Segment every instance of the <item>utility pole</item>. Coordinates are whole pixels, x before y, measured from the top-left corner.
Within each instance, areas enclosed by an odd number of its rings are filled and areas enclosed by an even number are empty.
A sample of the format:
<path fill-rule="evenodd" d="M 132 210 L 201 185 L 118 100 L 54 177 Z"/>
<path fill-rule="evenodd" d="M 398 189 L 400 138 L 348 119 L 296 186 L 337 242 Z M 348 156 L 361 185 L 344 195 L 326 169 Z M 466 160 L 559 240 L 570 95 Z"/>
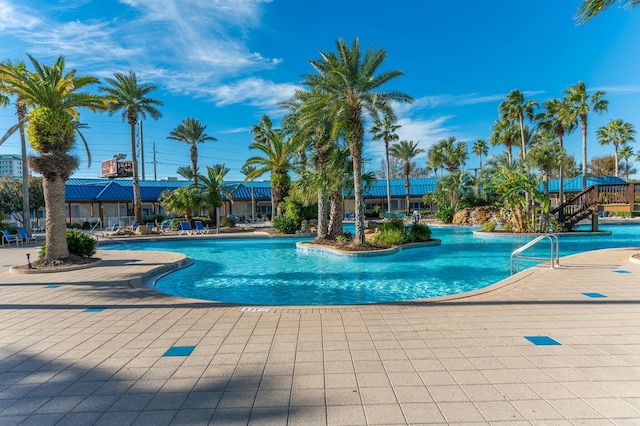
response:
<path fill-rule="evenodd" d="M 153 163 L 154 177 L 154 181 L 157 181 L 157 170 L 156 166 L 157 164 L 156 157 L 156 153 L 155 142 L 153 142 Z"/>

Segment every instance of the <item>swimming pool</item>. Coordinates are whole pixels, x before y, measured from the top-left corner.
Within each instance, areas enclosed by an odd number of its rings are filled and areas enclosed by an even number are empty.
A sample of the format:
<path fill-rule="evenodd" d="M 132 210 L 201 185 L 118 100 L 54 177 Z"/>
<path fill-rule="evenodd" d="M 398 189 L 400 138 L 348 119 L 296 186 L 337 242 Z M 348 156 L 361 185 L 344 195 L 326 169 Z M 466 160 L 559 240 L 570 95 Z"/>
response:
<path fill-rule="evenodd" d="M 306 253 L 296 249 L 295 243 L 306 239 L 290 238 L 266 238 L 203 240 L 188 239 L 131 244 L 111 248 L 119 249 L 181 252 L 195 259 L 195 265 L 167 275 L 156 282 L 157 290 L 169 294 L 206 300 L 253 305 L 332 305 L 363 304 L 421 299 L 466 292 L 485 287 L 509 276 L 509 257 L 512 251 L 531 240 L 533 236 L 503 237 L 487 237 L 475 236 L 470 227 L 433 227 L 433 238 L 442 239 L 442 245 L 406 250 L 386 256 L 351 258 L 324 253 Z M 562 236 L 560 246 L 561 256 L 604 248 L 638 246 L 640 242 L 640 225 L 600 226 L 601 230 L 613 231 L 611 236 Z M 540 244 L 537 254 L 548 256 L 549 244 Z"/>

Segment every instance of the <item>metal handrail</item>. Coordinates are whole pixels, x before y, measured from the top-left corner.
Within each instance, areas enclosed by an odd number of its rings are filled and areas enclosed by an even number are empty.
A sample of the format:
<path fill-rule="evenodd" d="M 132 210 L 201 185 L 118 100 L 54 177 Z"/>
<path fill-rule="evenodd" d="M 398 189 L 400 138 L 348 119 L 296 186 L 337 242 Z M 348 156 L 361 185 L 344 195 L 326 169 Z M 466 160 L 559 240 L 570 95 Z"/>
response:
<path fill-rule="evenodd" d="M 559 247 L 559 237 L 555 234 L 545 234 L 539 236 L 533 240 L 519 248 L 513 251 L 510 257 L 510 270 L 511 274 L 514 274 L 514 259 L 516 264 L 515 272 L 520 271 L 520 260 L 544 261 L 549 260 L 551 269 L 559 265 L 560 252 Z M 521 254 L 526 250 L 534 246 L 545 238 L 550 241 L 550 254 L 549 258 L 532 256 L 522 256 Z"/>

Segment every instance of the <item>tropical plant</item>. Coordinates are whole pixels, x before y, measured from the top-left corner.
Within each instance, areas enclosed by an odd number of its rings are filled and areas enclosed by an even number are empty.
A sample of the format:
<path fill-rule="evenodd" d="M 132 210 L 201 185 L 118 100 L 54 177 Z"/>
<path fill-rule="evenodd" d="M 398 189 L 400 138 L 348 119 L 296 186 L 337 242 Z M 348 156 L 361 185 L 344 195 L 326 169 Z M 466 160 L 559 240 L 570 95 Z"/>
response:
<path fill-rule="evenodd" d="M 77 76 L 76 69 L 65 73 L 65 61 L 63 56 L 58 57 L 53 65 L 41 65 L 33 56 L 28 56 L 34 71 L 0 64 L 0 83 L 3 92 L 21 98 L 21 105 L 31 108 L 26 117 L 27 122 L 26 131 L 30 145 L 39 155 L 30 158 L 30 167 L 43 176 L 44 199 L 47 211 L 46 224 L 46 254 L 43 260 L 48 264 L 61 261 L 69 256 L 69 251 L 66 236 L 65 215 L 65 182 L 78 165 L 78 160 L 69 154 L 75 142 L 75 128 L 72 120 L 78 120 L 78 108 L 86 108 L 92 111 L 107 109 L 103 97 L 81 91 L 86 87 L 100 82 L 95 76 Z"/>
<path fill-rule="evenodd" d="M 391 146 L 388 152 L 396 159 L 403 161 L 403 166 L 405 182 L 405 187 L 406 207 L 407 211 L 410 211 L 410 184 L 411 160 L 421 153 L 426 152 L 422 149 L 418 148 L 418 143 L 413 141 L 407 141 L 403 140 Z"/>
<path fill-rule="evenodd" d="M 538 200 L 541 207 L 540 209 L 543 213 L 548 214 L 549 204 L 548 199 L 541 194 L 538 190 L 538 181 L 521 170 L 515 170 L 504 167 L 500 167 L 494 178 L 493 187 L 500 196 L 499 202 L 503 205 L 505 213 L 510 213 L 517 232 L 526 232 L 533 231 L 536 225 L 535 216 L 536 212 L 532 212 L 532 216 L 529 221 L 527 217 L 527 208 L 528 204 L 527 199 L 532 200 Z"/>
<path fill-rule="evenodd" d="M 531 147 L 529 154 L 527 157 L 527 162 L 533 166 L 539 168 L 541 173 L 544 187 L 544 194 L 547 198 L 549 195 L 549 180 L 553 169 L 558 168 L 562 165 L 565 155 L 564 149 L 559 145 L 555 139 L 555 135 L 554 135 L 538 142 Z"/>
<path fill-rule="evenodd" d="M 501 120 L 518 120 L 521 137 L 521 155 L 522 159 L 526 159 L 526 144 L 524 130 L 524 118 L 526 117 L 530 120 L 534 120 L 534 108 L 538 107 L 537 101 L 533 100 L 525 101 L 524 94 L 516 88 L 509 93 L 504 101 L 498 107 Z"/>
<path fill-rule="evenodd" d="M 598 114 L 607 111 L 608 107 L 608 101 L 602 98 L 606 93 L 603 91 L 597 91 L 590 95 L 587 92 L 585 83 L 581 81 L 565 90 L 564 93 L 566 94 L 565 101 L 569 108 L 569 117 L 575 122 L 580 122 L 582 134 L 582 188 L 586 190 L 587 182 L 587 136 L 588 114 L 591 111 Z"/>
<path fill-rule="evenodd" d="M 68 249 L 70 254 L 84 258 L 90 258 L 96 253 L 97 240 L 91 236 L 77 229 L 66 229 L 66 237 Z M 46 246 L 46 242 L 44 242 L 39 253 L 39 259 L 45 259 L 47 250 Z"/>
<path fill-rule="evenodd" d="M 468 157 L 466 142 L 457 141 L 455 137 L 449 137 L 439 141 L 436 145 L 436 149 L 439 153 L 436 157 L 442 161 L 442 165 L 450 174 L 458 171 L 462 165 L 465 165 Z"/>
<path fill-rule="evenodd" d="M 190 157 L 192 164 L 191 168 L 193 173 L 193 182 L 194 186 L 198 186 L 198 165 L 197 167 L 198 153 L 197 144 L 206 142 L 207 141 L 217 141 L 217 139 L 209 135 L 205 132 L 207 126 L 202 124 L 199 120 L 190 117 L 185 119 L 174 129 L 170 133 L 167 139 L 185 143 L 190 146 Z"/>
<path fill-rule="evenodd" d="M 199 176 L 201 190 L 202 190 L 203 201 L 207 206 L 211 207 L 209 211 L 209 217 L 212 218 L 213 216 L 214 209 L 223 206 L 223 197 L 226 197 L 230 203 L 233 203 L 233 192 L 236 188 L 236 185 L 224 183 L 224 178 L 230 170 L 223 164 L 217 164 L 212 167 L 207 167 L 207 174 Z"/>
<path fill-rule="evenodd" d="M 614 147 L 615 169 L 615 176 L 619 176 L 619 147 L 629 142 L 636 141 L 634 136 L 636 132 L 632 123 L 625 122 L 621 119 L 611 119 L 607 125 L 599 127 L 596 132 L 597 138 L 600 145 L 605 145 L 612 144 Z"/>
<path fill-rule="evenodd" d="M 581 24 L 592 18 L 603 11 L 616 3 L 625 8 L 632 8 L 640 4 L 640 0 L 583 0 L 579 7 L 578 11 L 575 16 L 575 19 Z"/>
<path fill-rule="evenodd" d="M 387 209 L 390 213 L 391 206 L 390 179 L 389 142 L 398 141 L 399 137 L 396 132 L 401 126 L 397 124 L 395 119 L 388 116 L 386 116 L 381 119 L 376 117 L 373 127 L 369 130 L 372 134 L 372 140 L 383 140 L 385 147 L 386 183 Z"/>
<path fill-rule="evenodd" d="M 385 49 L 375 50 L 371 47 L 363 54 L 357 37 L 350 46 L 341 39 L 336 42 L 336 52 L 320 52 L 321 59 L 309 61 L 318 74 L 305 76 L 304 84 L 317 94 L 312 102 L 308 103 L 302 112 L 307 117 L 321 115 L 328 118 L 332 125 L 332 135 L 336 136 L 343 131 L 345 139 L 349 147 L 353 163 L 353 170 L 356 225 L 354 244 L 359 245 L 365 243 L 364 232 L 364 207 L 362 170 L 363 166 L 362 152 L 364 141 L 364 123 L 366 114 L 372 118 L 383 116 L 394 117 L 391 101 L 412 102 L 412 97 L 396 91 L 377 91 L 382 85 L 403 74 L 396 70 L 376 74 L 386 57 Z"/>
<path fill-rule="evenodd" d="M 294 234 L 299 228 L 299 223 L 293 218 L 286 215 L 281 215 L 274 218 L 273 222 L 273 226 L 275 230 L 281 233 L 286 234 Z"/>
<path fill-rule="evenodd" d="M 572 132 L 576 129 L 577 125 L 576 121 L 571 118 L 571 109 L 565 99 L 560 99 L 554 98 L 543 103 L 544 111 L 540 113 L 536 119 L 540 130 L 547 133 L 556 133 L 560 147 L 564 149 L 564 136 Z M 560 203 L 564 203 L 564 181 L 565 161 L 559 165 L 559 197 Z"/>
<path fill-rule="evenodd" d="M 496 121 L 493 127 L 493 131 L 490 136 L 489 139 L 491 146 L 504 145 L 506 148 L 509 163 L 513 163 L 513 155 L 512 150 L 514 142 L 518 136 L 518 129 L 515 122 L 510 119 L 501 119 Z"/>
<path fill-rule="evenodd" d="M 114 73 L 113 78 L 109 77 L 104 79 L 110 86 L 100 87 L 100 91 L 106 94 L 109 104 L 109 115 L 122 111 L 122 119 L 130 125 L 130 140 L 132 159 L 132 170 L 134 215 L 136 222 L 143 223 L 142 206 L 140 191 L 137 154 L 136 153 L 136 132 L 135 127 L 139 119 L 146 119 L 147 115 L 156 120 L 162 116 L 161 112 L 156 108 L 164 105 L 162 101 L 148 97 L 149 93 L 156 90 L 158 86 L 151 84 L 139 84 L 136 73 L 130 70 L 128 74 Z"/>
<path fill-rule="evenodd" d="M 253 128 L 254 137 L 254 141 L 249 147 L 249 149 L 261 151 L 262 156 L 253 156 L 246 160 L 245 166 L 255 166 L 256 168 L 245 177 L 245 181 L 252 180 L 266 173 L 270 172 L 271 176 L 271 198 L 273 211 L 276 216 L 282 213 L 281 207 L 279 205 L 287 195 L 289 191 L 291 183 L 291 179 L 288 173 L 293 169 L 293 153 L 295 150 L 295 146 L 285 133 L 279 129 L 274 129 L 268 116 L 263 116 L 261 123 Z"/>
<path fill-rule="evenodd" d="M 635 154 L 632 147 L 628 145 L 626 145 L 621 148 L 619 154 L 621 159 L 622 158 L 625 162 L 625 178 L 628 182 L 630 171 L 631 173 L 629 161 L 634 155 Z"/>
<path fill-rule="evenodd" d="M 472 148 L 472 152 L 479 157 L 479 167 L 481 170 L 483 165 L 482 161 L 482 157 L 488 155 L 488 146 L 486 142 L 482 139 L 477 139 L 474 143 Z"/>
<path fill-rule="evenodd" d="M 186 180 L 194 180 L 194 172 L 192 166 L 182 166 L 177 169 L 176 173 L 182 177 Z"/>
<path fill-rule="evenodd" d="M 188 186 L 190 187 L 182 187 L 172 191 L 163 191 L 160 198 L 160 202 L 165 210 L 170 213 L 175 213 L 179 215 L 183 215 L 187 221 L 191 224 L 191 220 L 194 212 L 203 206 L 204 198 L 199 187 Z"/>

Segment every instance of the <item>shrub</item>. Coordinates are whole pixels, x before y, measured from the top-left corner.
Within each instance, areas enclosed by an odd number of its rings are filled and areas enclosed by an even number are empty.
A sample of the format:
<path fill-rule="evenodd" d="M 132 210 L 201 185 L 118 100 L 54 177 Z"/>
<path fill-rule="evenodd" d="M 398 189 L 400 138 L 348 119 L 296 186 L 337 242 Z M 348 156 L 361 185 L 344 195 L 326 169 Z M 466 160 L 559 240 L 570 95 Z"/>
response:
<path fill-rule="evenodd" d="M 96 250 L 97 241 L 87 234 L 79 230 L 74 229 L 68 230 L 66 232 L 68 248 L 70 253 L 84 258 L 89 258 L 95 254 Z M 46 253 L 46 244 L 43 242 L 39 256 L 40 260 L 44 258 Z"/>
<path fill-rule="evenodd" d="M 453 219 L 454 213 L 454 209 L 451 207 L 439 207 L 436 213 L 436 217 L 442 222 L 445 223 L 451 223 Z"/>
<path fill-rule="evenodd" d="M 400 245 L 406 241 L 407 235 L 406 230 L 402 230 L 390 228 L 383 231 L 379 227 L 377 232 L 371 237 L 370 242 L 373 246 L 385 247 L 389 246 Z"/>
<path fill-rule="evenodd" d="M 496 223 L 494 222 L 488 221 L 483 224 L 483 230 L 486 232 L 494 232 L 496 228 Z"/>
<path fill-rule="evenodd" d="M 506 222 L 502 225 L 502 229 L 507 232 L 510 232 L 514 230 L 514 225 L 510 222 Z"/>
<path fill-rule="evenodd" d="M 412 242 L 418 242 L 427 241 L 431 239 L 431 229 L 426 225 L 415 223 L 410 227 L 409 232 L 409 240 Z"/>
<path fill-rule="evenodd" d="M 273 226 L 275 230 L 281 233 L 286 234 L 294 234 L 299 228 L 299 223 L 290 217 L 285 215 L 281 215 L 275 217 L 273 221 Z"/>

